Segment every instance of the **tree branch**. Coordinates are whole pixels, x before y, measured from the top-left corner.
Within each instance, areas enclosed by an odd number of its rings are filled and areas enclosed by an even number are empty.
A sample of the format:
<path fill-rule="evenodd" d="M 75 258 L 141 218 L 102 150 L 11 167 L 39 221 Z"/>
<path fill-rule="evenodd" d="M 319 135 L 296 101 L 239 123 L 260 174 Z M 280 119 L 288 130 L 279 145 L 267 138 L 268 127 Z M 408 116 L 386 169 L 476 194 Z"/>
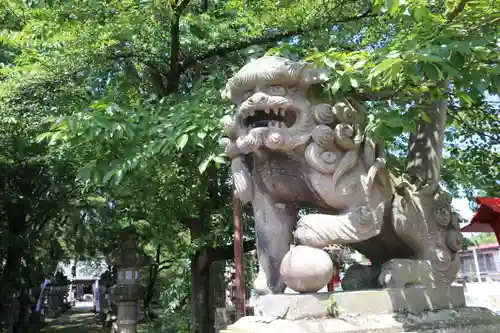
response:
<path fill-rule="evenodd" d="M 167 95 L 178 92 L 180 83 L 180 76 L 182 72 L 180 70 L 180 57 L 181 53 L 180 46 L 180 18 L 184 9 L 188 6 L 190 0 L 183 0 L 179 5 L 175 7 L 175 13 L 172 19 L 170 30 L 171 37 L 170 52 L 170 65 L 169 72 L 167 78 L 167 85 L 165 95 Z"/>
<path fill-rule="evenodd" d="M 450 22 L 456 18 L 460 13 L 462 13 L 465 8 L 465 7 L 469 0 L 460 0 L 456 7 L 450 12 L 446 14 L 446 19 Z"/>
<path fill-rule="evenodd" d="M 191 0 L 184 0 L 177 6 L 176 6 L 175 10 L 177 14 L 181 14 L 184 10 L 189 4 Z"/>
<path fill-rule="evenodd" d="M 443 99 L 429 102 L 425 111 L 430 119 L 430 123 L 422 118 L 418 121 L 416 133 L 411 135 L 409 141 L 408 148 L 406 172 L 417 186 L 420 187 L 427 185 L 431 188 L 435 188 L 439 185 L 441 170 L 442 153 L 444 142 L 444 132 L 446 125 L 448 106 L 447 100 Z M 443 86 L 447 87 L 448 82 L 444 82 Z"/>
<path fill-rule="evenodd" d="M 168 259 L 164 260 L 159 263 L 158 262 L 158 266 L 162 266 L 168 263 L 172 264 L 173 260 L 174 259 Z"/>
<path fill-rule="evenodd" d="M 159 273 L 160 272 L 166 269 L 170 269 L 168 268 L 172 267 L 172 263 L 169 264 L 164 266 L 159 267 L 157 272 Z"/>
<path fill-rule="evenodd" d="M 234 244 L 224 246 L 220 246 L 213 248 L 210 249 L 212 253 L 211 252 L 211 257 L 212 261 L 216 261 L 229 260 L 233 259 L 234 255 Z M 244 253 L 254 250 L 256 245 L 255 240 L 248 240 L 243 242 L 243 249 Z"/>
<path fill-rule="evenodd" d="M 217 56 L 224 56 L 230 53 L 244 49 L 253 45 L 262 45 L 279 41 L 285 38 L 299 35 L 303 35 L 309 32 L 325 28 L 325 26 L 321 24 L 313 25 L 310 29 L 306 29 L 303 27 L 297 27 L 294 29 L 284 31 L 280 33 L 272 34 L 265 36 L 261 36 L 238 42 L 217 48 L 212 49 L 203 54 L 184 59 L 180 71 L 182 72 L 199 62 Z M 360 15 L 349 17 L 330 23 L 332 25 L 351 22 L 370 17 L 375 17 L 371 8 Z"/>

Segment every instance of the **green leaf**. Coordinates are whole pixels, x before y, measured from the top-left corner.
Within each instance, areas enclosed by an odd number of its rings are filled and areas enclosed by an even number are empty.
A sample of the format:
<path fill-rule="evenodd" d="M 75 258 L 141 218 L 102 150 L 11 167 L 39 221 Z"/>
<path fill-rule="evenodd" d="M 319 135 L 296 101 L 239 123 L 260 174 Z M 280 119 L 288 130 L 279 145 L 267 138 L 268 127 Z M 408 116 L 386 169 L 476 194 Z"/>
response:
<path fill-rule="evenodd" d="M 209 164 L 214 158 L 214 157 L 215 156 L 211 155 L 209 156 L 199 164 L 198 169 L 201 174 L 205 171 Z"/>
<path fill-rule="evenodd" d="M 454 67 L 455 68 L 462 68 L 465 62 L 465 57 L 460 53 L 456 52 L 452 52 L 450 58 L 450 65 Z"/>
<path fill-rule="evenodd" d="M 179 150 L 182 150 L 186 145 L 188 141 L 189 137 L 187 134 L 182 134 L 178 139 L 176 145 Z"/>
<path fill-rule="evenodd" d="M 432 63 L 433 62 L 443 62 L 443 60 L 442 58 L 435 55 L 429 54 L 418 54 L 413 57 L 413 58 L 419 61 L 424 62 Z"/>
<path fill-rule="evenodd" d="M 367 61 L 368 60 L 359 60 L 361 61 L 357 61 L 353 66 L 353 68 L 357 70 L 361 69 L 366 65 Z"/>
<path fill-rule="evenodd" d="M 372 79 L 378 76 L 382 73 L 388 70 L 393 66 L 401 63 L 403 59 L 399 58 L 387 58 L 389 59 L 385 59 L 371 70 L 371 71 L 368 78 Z"/>
<path fill-rule="evenodd" d="M 50 132 L 46 132 L 41 134 L 36 137 L 36 142 L 39 143 L 47 139 L 52 136 L 53 136 L 54 133 Z"/>
<path fill-rule="evenodd" d="M 426 7 L 422 5 L 423 6 L 416 6 L 413 11 L 413 15 L 416 21 L 423 21 L 426 16 L 428 15 L 428 11 Z"/>
<path fill-rule="evenodd" d="M 337 78 L 337 80 L 335 80 L 335 81 L 332 85 L 330 89 L 331 89 L 331 93 L 334 94 L 338 92 L 341 87 L 341 83 L 340 79 L 342 78 Z"/>
<path fill-rule="evenodd" d="M 224 164 L 226 163 L 226 159 L 222 155 L 218 155 L 213 158 L 213 161 L 220 164 Z"/>
<path fill-rule="evenodd" d="M 393 65 L 391 69 L 391 79 L 392 81 L 396 81 L 398 77 L 399 73 L 400 73 L 403 66 L 403 62 L 401 61 L 402 62 L 397 62 L 394 64 Z"/>
<path fill-rule="evenodd" d="M 325 56 L 323 60 L 325 65 L 329 67 L 330 68 L 334 69 L 336 65 L 336 61 L 331 60 L 329 57 Z"/>
<path fill-rule="evenodd" d="M 399 5 L 399 0 L 388 0 L 388 12 L 391 14 L 395 14 L 397 12 Z"/>
<path fill-rule="evenodd" d="M 104 184 L 107 184 L 112 177 L 113 177 L 116 172 L 116 171 L 117 170 L 113 169 L 109 171 L 108 171 L 103 178 L 103 180 L 102 180 Z"/>
<path fill-rule="evenodd" d="M 95 167 L 96 163 L 95 161 L 91 161 L 87 163 L 86 163 L 79 171 L 76 177 L 78 181 L 87 182 L 91 177 L 91 175 Z"/>
<path fill-rule="evenodd" d="M 357 78 L 353 77 L 350 78 L 350 83 L 353 88 L 358 88 L 359 86 L 359 82 Z"/>
<path fill-rule="evenodd" d="M 462 91 L 458 91 L 455 93 L 459 96 L 460 100 L 466 104 L 466 106 L 471 106 L 473 104 L 473 100 L 469 95 Z"/>
<path fill-rule="evenodd" d="M 397 128 L 401 127 L 403 126 L 403 122 L 402 117 L 398 116 L 400 115 L 396 115 L 392 117 L 391 117 L 386 120 L 386 124 L 388 127 Z"/>
<path fill-rule="evenodd" d="M 115 185 L 118 185 L 121 181 L 122 180 L 124 175 L 124 171 L 121 169 L 120 169 L 115 173 L 114 177 L 114 181 Z"/>
<path fill-rule="evenodd" d="M 433 122 L 432 121 L 430 117 L 429 116 L 426 111 L 423 111 L 421 114 L 422 119 L 426 122 L 429 123 Z"/>
<path fill-rule="evenodd" d="M 445 62 L 444 62 L 440 64 L 444 72 L 445 73 L 449 76 L 447 77 L 453 77 L 457 79 L 463 78 L 460 72 L 455 68 L 452 67 Z"/>
<path fill-rule="evenodd" d="M 441 72 L 434 64 L 430 63 L 424 63 L 424 71 L 428 79 L 435 82 L 439 81 L 444 78 L 443 77 Z"/>

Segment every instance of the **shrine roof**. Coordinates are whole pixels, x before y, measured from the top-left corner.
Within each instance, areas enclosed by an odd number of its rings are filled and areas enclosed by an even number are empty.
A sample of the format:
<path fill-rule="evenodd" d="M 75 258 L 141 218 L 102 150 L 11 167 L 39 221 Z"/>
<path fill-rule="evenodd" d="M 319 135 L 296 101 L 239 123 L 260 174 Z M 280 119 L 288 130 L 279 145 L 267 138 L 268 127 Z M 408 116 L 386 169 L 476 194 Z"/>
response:
<path fill-rule="evenodd" d="M 477 197 L 476 201 L 480 206 L 477 211 L 474 215 L 472 219 L 471 223 L 479 223 L 496 224 L 500 224 L 500 198 L 486 197 Z"/>

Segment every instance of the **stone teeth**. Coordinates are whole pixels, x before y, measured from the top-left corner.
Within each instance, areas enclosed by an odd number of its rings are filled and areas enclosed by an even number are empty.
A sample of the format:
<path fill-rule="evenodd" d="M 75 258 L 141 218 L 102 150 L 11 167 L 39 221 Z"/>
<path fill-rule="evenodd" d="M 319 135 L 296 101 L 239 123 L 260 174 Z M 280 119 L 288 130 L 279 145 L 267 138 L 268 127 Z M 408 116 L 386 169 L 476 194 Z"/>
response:
<path fill-rule="evenodd" d="M 280 109 L 280 114 L 283 118 L 285 115 L 285 109 Z"/>
<path fill-rule="evenodd" d="M 276 114 L 274 115 L 279 115 L 279 113 L 278 109 L 273 109 L 273 112 Z"/>
<path fill-rule="evenodd" d="M 243 119 L 244 117 L 244 119 L 248 117 L 248 113 L 246 112 L 242 112 L 241 115 Z"/>
<path fill-rule="evenodd" d="M 270 109 L 265 109 L 265 113 L 269 114 L 270 113 Z"/>
<path fill-rule="evenodd" d="M 255 114 L 255 110 L 250 110 L 252 111 L 249 111 L 250 116 L 254 116 Z"/>

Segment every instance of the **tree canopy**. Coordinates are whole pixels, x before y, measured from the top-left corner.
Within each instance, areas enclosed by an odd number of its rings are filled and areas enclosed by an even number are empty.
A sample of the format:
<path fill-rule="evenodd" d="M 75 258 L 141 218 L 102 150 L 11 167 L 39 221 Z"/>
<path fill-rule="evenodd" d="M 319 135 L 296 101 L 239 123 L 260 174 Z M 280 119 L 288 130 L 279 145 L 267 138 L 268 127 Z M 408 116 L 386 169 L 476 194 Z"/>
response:
<path fill-rule="evenodd" d="M 406 161 L 408 141 L 420 121 L 432 122 L 425 108 L 430 101 L 445 100 L 448 106 L 442 177 L 443 185 L 457 195 L 498 195 L 500 187 L 500 119 L 499 115 L 500 71 L 498 55 L 500 50 L 499 0 L 385 0 L 363 1 L 341 0 L 252 1 L 234 0 L 107 0 L 13 0 L 0 3 L 0 157 L 2 182 L 0 267 L 3 284 L 17 290 L 25 283 L 35 285 L 46 272 L 34 274 L 30 283 L 20 279 L 23 266 L 30 274 L 64 259 L 106 256 L 117 246 L 117 233 L 123 226 L 133 225 L 140 236 L 140 243 L 154 260 L 145 275 L 153 287 L 160 277 L 176 277 L 175 287 L 161 289 L 171 313 L 184 310 L 193 314 L 198 332 L 210 332 L 213 318 L 209 297 L 210 263 L 232 258 L 230 201 L 231 181 L 225 157 L 216 144 L 222 132 L 218 120 L 234 109 L 219 97 L 226 80 L 248 60 L 267 54 L 275 54 L 329 68 L 332 74 L 324 90 L 334 98 L 350 96 L 362 101 L 370 116 L 366 132 L 386 142 L 392 169 L 401 171 Z M 252 248 L 252 216 L 246 215 L 247 248 Z M 189 287 L 193 297 L 205 294 L 205 303 L 188 302 Z"/>

